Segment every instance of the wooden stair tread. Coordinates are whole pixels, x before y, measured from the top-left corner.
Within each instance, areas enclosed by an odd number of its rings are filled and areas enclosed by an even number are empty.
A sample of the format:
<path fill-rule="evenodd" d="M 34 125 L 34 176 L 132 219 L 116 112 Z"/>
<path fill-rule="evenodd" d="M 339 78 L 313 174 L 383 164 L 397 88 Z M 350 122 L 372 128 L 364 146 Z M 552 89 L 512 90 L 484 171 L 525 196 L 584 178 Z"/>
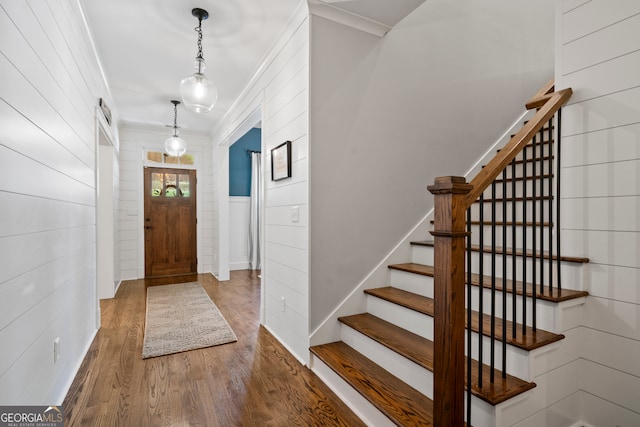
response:
<path fill-rule="evenodd" d="M 561 256 L 560 261 L 579 263 L 589 263 L 589 258 L 585 257 Z M 424 241 L 417 241 L 411 242 L 411 245 L 434 247 L 434 242 L 431 240 L 426 240 Z M 525 256 L 529 258 L 533 258 L 533 254 L 530 250 L 525 253 L 521 249 L 516 249 L 515 256 Z M 475 252 L 480 252 L 480 245 L 472 245 L 471 250 Z M 495 247 L 496 253 L 502 255 L 505 250 L 501 247 Z M 484 246 L 483 253 L 491 253 L 491 246 Z M 506 248 L 506 255 L 513 255 L 513 248 Z M 542 258 L 549 260 L 549 253 L 544 250 Z M 558 259 L 557 255 L 553 255 L 552 257 L 553 261 Z M 536 254 L 536 258 L 540 258 L 540 253 Z"/>
<path fill-rule="evenodd" d="M 311 347 L 310 351 L 321 360 L 379 410 L 399 426 L 433 426 L 433 402 L 423 394 L 408 385 L 343 342 L 335 342 Z"/>
<path fill-rule="evenodd" d="M 555 197 L 546 195 L 547 196 L 535 196 L 537 197 L 530 196 L 524 197 L 506 198 L 498 198 L 494 199 L 488 197 L 483 199 L 483 203 L 489 203 L 495 200 L 496 203 L 503 202 L 513 202 L 534 201 L 538 201 L 542 200 L 546 201 L 555 199 L 553 198 Z M 480 203 L 480 199 L 478 199 L 473 203 Z"/>
<path fill-rule="evenodd" d="M 549 157 L 548 155 L 546 156 L 541 157 L 543 158 L 538 158 L 532 159 L 534 158 L 528 158 L 526 159 L 526 163 L 531 163 L 535 161 L 546 161 L 552 159 L 554 159 L 554 156 Z M 516 159 L 515 161 L 514 159 L 515 164 L 521 164 L 525 162 L 521 159 Z"/>
<path fill-rule="evenodd" d="M 560 302 L 584 297 L 590 294 L 586 291 L 579 291 L 568 289 L 559 290 L 555 286 L 551 291 L 548 286 L 544 286 L 541 293 L 538 285 L 536 287 L 536 298 L 552 302 Z M 389 265 L 387 268 L 402 271 L 433 277 L 435 269 L 431 266 L 413 263 L 399 264 Z M 512 281 L 510 279 L 504 280 L 500 278 L 496 278 L 496 290 L 501 291 L 506 284 L 506 292 L 513 293 Z M 476 286 L 480 286 L 480 275 L 473 273 L 471 285 Z M 516 295 L 523 295 L 523 285 L 521 281 L 516 281 Z M 491 278 L 485 275 L 482 282 L 484 288 L 491 288 Z M 531 291 L 532 285 L 527 283 L 527 290 L 526 294 L 529 298 L 534 295 Z"/>
<path fill-rule="evenodd" d="M 381 287 L 383 288 L 368 289 L 364 291 L 365 293 L 415 311 L 431 317 L 434 317 L 434 299 L 393 287 Z M 533 350 L 560 340 L 564 339 L 564 335 L 553 333 L 538 328 L 535 332 L 529 327 L 526 328 L 526 334 L 522 335 L 522 325 L 516 322 L 516 337 L 513 339 L 513 322 L 506 320 L 507 338 L 507 343 L 527 351 Z M 495 323 L 495 339 L 501 342 L 503 335 L 503 322 L 501 318 L 496 318 Z M 477 333 L 479 332 L 480 313 L 476 311 L 472 311 L 472 323 L 471 330 Z M 483 315 L 483 335 L 490 336 L 491 320 L 489 315 Z"/>
<path fill-rule="evenodd" d="M 367 313 L 341 317 L 339 321 L 426 369 L 433 372 L 433 359 L 434 353 L 433 342 L 422 337 Z M 488 381 L 489 377 L 490 367 L 483 364 L 484 387 L 479 389 L 477 376 L 479 363 L 472 359 L 472 393 L 492 405 L 496 405 L 504 401 L 535 387 L 535 383 L 528 382 L 507 374 L 506 378 L 502 378 L 502 372 L 495 370 L 496 381 L 492 384 Z"/>
<path fill-rule="evenodd" d="M 515 180 L 516 181 L 522 181 L 526 180 L 531 181 L 535 179 L 546 179 L 554 177 L 554 175 L 544 174 L 545 175 L 530 176 L 524 177 L 520 176 L 514 177 L 516 178 L 509 177 L 504 180 L 508 183 L 509 183 Z M 501 183 L 503 182 L 503 178 L 498 178 L 493 182 L 497 183 Z"/>
<path fill-rule="evenodd" d="M 537 146 L 542 145 L 547 145 L 555 143 L 555 139 L 548 139 L 548 135 L 545 135 L 544 139 L 539 141 L 536 137 L 536 141 L 535 144 L 537 150 Z M 533 140 L 524 145 L 523 149 L 528 149 L 533 147 L 534 145 Z M 499 152 L 503 149 L 497 149 L 496 152 Z M 512 137 L 514 136 L 516 135 L 512 135 Z"/>
<path fill-rule="evenodd" d="M 508 220 L 505 224 L 503 221 L 496 221 L 495 224 L 497 226 L 501 226 L 505 225 L 508 227 L 513 226 L 514 222 Z M 520 226 L 526 225 L 527 227 L 531 227 L 535 224 L 531 221 L 527 221 L 525 224 L 521 221 L 515 221 L 516 226 Z M 554 225 L 549 222 L 540 222 L 536 221 L 535 225 L 539 227 L 549 227 Z M 480 225 L 480 221 L 471 220 L 471 225 Z M 490 226 L 493 224 L 489 221 L 484 221 L 482 225 L 486 226 Z M 434 220 L 430 220 L 431 225 L 435 223 Z"/>

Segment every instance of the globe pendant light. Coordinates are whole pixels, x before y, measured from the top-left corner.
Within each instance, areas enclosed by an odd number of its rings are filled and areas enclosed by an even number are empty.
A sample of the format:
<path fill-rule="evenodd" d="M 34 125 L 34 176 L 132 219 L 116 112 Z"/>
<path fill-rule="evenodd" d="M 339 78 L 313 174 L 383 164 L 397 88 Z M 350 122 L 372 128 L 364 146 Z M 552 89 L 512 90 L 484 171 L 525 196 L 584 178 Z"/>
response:
<path fill-rule="evenodd" d="M 181 80 L 180 87 L 181 94 L 184 105 L 189 109 L 198 113 L 205 113 L 211 111 L 218 97 L 218 91 L 215 85 L 203 74 L 205 67 L 205 63 L 202 51 L 202 31 L 201 26 L 203 20 L 208 18 L 208 11 L 195 7 L 192 11 L 192 15 L 198 19 L 198 27 L 194 28 L 198 35 L 198 52 L 195 61 L 195 74 Z"/>
<path fill-rule="evenodd" d="M 165 140 L 164 146 L 167 154 L 171 156 L 179 157 L 183 155 L 186 151 L 186 143 L 183 139 L 178 136 L 177 113 L 177 106 L 181 102 L 173 99 L 171 102 L 174 106 L 174 114 L 173 135 Z"/>

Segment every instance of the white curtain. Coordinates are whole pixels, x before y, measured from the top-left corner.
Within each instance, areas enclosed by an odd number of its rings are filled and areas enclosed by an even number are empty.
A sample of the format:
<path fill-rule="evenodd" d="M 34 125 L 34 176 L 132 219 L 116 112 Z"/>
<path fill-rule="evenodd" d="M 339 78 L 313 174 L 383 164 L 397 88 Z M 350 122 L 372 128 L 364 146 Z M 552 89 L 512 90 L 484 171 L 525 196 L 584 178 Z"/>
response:
<path fill-rule="evenodd" d="M 261 153 L 255 152 L 251 152 L 251 180 L 250 203 L 250 213 L 248 238 L 249 254 L 249 267 L 252 271 L 261 269 L 260 237 L 261 233 L 260 225 L 261 219 L 260 217 L 261 209 L 263 186 L 261 168 Z"/>

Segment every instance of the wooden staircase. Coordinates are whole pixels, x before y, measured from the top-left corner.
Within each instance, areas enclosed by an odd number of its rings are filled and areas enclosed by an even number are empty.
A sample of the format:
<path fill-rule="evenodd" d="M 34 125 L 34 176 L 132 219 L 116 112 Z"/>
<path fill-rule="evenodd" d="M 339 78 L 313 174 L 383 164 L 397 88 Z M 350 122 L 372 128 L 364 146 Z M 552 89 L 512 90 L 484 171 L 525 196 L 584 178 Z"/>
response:
<path fill-rule="evenodd" d="M 562 322 L 563 312 L 583 303 L 588 292 L 580 290 L 579 270 L 588 259 L 534 251 L 497 245 L 507 240 L 495 235 L 495 243 L 486 240 L 478 242 L 475 236 L 483 228 L 505 227 L 502 232 L 518 230 L 520 237 L 539 233 L 545 240 L 554 227 L 553 218 L 516 220 L 512 216 L 486 222 L 479 213 L 481 207 L 476 204 L 471 209 L 473 218 L 467 225 L 472 237 L 466 241 L 471 266 L 466 268 L 465 282 L 471 286 L 465 292 L 467 301 L 472 301 L 470 311 L 464 314 L 464 324 L 468 332 L 464 365 L 464 387 L 472 392 L 466 403 L 471 405 L 471 424 L 477 426 L 507 425 L 499 412 L 518 399 L 526 399 L 527 392 L 537 387 L 532 372 L 547 348 L 556 348 L 565 339 Z M 312 369 L 350 403 L 370 425 L 424 426 L 443 425 L 434 412 L 434 384 L 439 378 L 433 370 L 439 344 L 434 342 L 434 321 L 438 281 L 436 277 L 434 240 L 411 241 L 412 259 L 405 263 L 388 265 L 389 281 L 378 288 L 365 289 L 367 311 L 336 318 L 341 326 L 341 340 L 311 347 Z M 519 154 L 507 168 L 512 174 L 503 173 L 496 181 L 503 189 L 515 182 L 543 182 L 553 177 L 553 167 L 544 165 L 553 158 L 553 140 L 523 144 L 529 148 L 538 144 L 544 152 L 537 161 L 542 171 L 538 177 L 523 177 L 515 168 L 533 161 Z M 569 283 L 575 289 L 560 288 L 552 283 L 534 285 L 517 277 L 511 270 L 532 270 L 542 263 L 547 269 L 559 262 L 566 267 L 552 278 L 562 275 L 564 283 Z M 554 195 L 513 194 L 509 202 L 494 190 L 485 194 L 484 203 L 525 203 L 529 200 L 553 200 Z M 515 310 L 496 309 L 495 300 L 507 307 L 523 307 L 524 312 L 536 311 L 541 318 L 536 324 L 530 323 L 526 314 L 520 321 Z M 505 277 L 488 276 L 478 264 L 481 257 L 496 271 L 506 273 Z M 486 301 L 478 303 L 477 299 L 480 294 L 486 295 Z"/>

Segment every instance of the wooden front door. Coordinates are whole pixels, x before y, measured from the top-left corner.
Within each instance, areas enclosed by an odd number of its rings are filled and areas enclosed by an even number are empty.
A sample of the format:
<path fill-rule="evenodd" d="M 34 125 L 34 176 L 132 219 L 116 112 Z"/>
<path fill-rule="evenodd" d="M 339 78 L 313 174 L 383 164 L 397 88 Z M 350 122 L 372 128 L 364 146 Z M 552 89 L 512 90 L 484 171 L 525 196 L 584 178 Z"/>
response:
<path fill-rule="evenodd" d="M 145 277 L 154 277 L 197 273 L 196 216 L 196 170 L 190 170 L 146 167 L 144 171 L 144 205 L 145 215 L 144 219 L 145 239 Z"/>

